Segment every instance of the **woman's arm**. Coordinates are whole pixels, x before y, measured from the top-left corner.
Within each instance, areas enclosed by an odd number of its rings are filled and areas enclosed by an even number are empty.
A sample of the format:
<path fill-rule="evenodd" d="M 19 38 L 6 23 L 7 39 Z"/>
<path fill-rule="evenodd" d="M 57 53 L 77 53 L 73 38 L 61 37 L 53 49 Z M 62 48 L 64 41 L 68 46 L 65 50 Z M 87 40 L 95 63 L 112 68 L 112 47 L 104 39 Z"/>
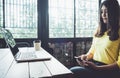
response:
<path fill-rule="evenodd" d="M 86 61 L 87 66 L 89 66 L 96 70 L 116 70 L 117 69 L 118 71 L 119 67 L 116 62 L 112 64 L 104 65 L 98 66 L 93 63 L 94 62 Z"/>

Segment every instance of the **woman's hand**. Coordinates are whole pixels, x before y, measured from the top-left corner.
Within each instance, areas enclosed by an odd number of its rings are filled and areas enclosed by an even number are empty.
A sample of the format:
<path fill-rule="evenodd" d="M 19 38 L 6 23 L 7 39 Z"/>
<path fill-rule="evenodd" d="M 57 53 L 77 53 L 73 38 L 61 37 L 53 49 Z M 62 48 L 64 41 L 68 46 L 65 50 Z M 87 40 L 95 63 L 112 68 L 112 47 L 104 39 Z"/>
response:
<path fill-rule="evenodd" d="M 87 66 L 93 68 L 95 70 L 119 70 L 119 68 L 116 62 L 114 63 L 105 65 L 101 65 L 99 66 L 90 61 L 87 61 L 85 62 Z"/>
<path fill-rule="evenodd" d="M 87 60 L 87 56 L 85 54 L 77 57 L 75 57 L 77 62 L 80 66 L 86 66 L 86 65 L 85 61 Z"/>
<path fill-rule="evenodd" d="M 89 61 L 88 60 L 86 55 L 80 55 L 82 56 L 75 57 L 77 62 L 80 66 L 89 67 L 94 69 L 97 70 L 98 66 L 97 68 L 97 64 L 96 66 L 93 62 Z"/>
<path fill-rule="evenodd" d="M 88 66 L 85 60 L 81 60 L 77 59 L 76 60 L 79 65 L 85 67 L 83 66 Z"/>
<path fill-rule="evenodd" d="M 88 67 L 92 68 L 96 70 L 98 70 L 98 66 L 92 62 L 90 61 L 85 61 L 85 65 Z"/>
<path fill-rule="evenodd" d="M 88 60 L 87 57 L 88 56 L 84 54 L 78 57 L 82 58 L 80 59 L 85 61 Z"/>

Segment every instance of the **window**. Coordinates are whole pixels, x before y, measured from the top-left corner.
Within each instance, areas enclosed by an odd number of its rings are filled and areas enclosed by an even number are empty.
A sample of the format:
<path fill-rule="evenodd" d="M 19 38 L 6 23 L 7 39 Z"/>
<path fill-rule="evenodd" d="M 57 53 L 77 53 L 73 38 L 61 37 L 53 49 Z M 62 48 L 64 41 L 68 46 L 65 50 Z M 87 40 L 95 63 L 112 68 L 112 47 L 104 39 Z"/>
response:
<path fill-rule="evenodd" d="M 0 0 L 0 28 L 4 27 L 3 26 L 3 3 L 2 5 L 3 1 L 4 0 Z M 0 29 L 0 38 L 2 38 L 1 31 Z"/>
<path fill-rule="evenodd" d="M 3 3 L 2 5 L 3 1 L 4 0 L 0 0 L 0 27 L 3 27 Z"/>
<path fill-rule="evenodd" d="M 92 37 L 94 30 L 96 27 L 96 23 L 98 19 L 98 10 L 99 4 L 98 0 L 49 0 L 49 38 L 72 38 L 76 37 L 74 38 L 81 37 Z"/>
<path fill-rule="evenodd" d="M 97 25 L 98 15 L 98 9 L 99 5 L 98 7 L 99 2 L 98 1 L 100 0 L 76 0 L 76 33 L 75 31 L 76 37 L 92 37 L 93 35 L 93 33 Z"/>
<path fill-rule="evenodd" d="M 5 19 L 5 25 L 4 25 L 6 29 L 9 29 L 12 33 L 15 38 L 37 38 L 37 0 L 18 0 L 20 1 L 16 0 L 4 0 L 4 1 L 4 4 L 0 4 L 0 6 L 3 5 L 5 6 L 5 18 L 2 19 Z M 3 11 L 3 9 L 1 9 L 3 6 L 0 8 L 1 11 Z M 0 20 L 0 23 L 2 23 L 2 20 Z M 2 15 L 0 15 L 0 16 L 4 16 Z M 2 1 L 3 1 L 3 0 L 0 0 Z"/>
<path fill-rule="evenodd" d="M 49 38 L 60 38 L 69 37 L 73 38 L 74 36 L 74 0 L 49 0 Z"/>

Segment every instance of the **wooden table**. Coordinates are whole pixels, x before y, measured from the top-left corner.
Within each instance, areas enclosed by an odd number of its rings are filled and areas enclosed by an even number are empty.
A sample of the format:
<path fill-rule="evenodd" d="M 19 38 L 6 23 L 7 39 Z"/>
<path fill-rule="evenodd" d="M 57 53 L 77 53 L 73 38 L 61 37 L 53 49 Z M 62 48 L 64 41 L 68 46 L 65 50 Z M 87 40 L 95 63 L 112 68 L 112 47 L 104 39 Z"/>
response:
<path fill-rule="evenodd" d="M 51 55 L 43 49 L 41 47 L 41 50 L 37 52 L 39 52 L 39 53 L 43 52 L 47 55 L 51 56 L 52 57 L 51 60 L 45 61 L 28 62 L 18 63 L 15 61 L 9 48 L 4 48 L 0 49 L 0 78 L 70 78 L 70 77 L 72 74 L 72 72 L 66 67 Z M 34 48 L 32 47 L 29 48 L 32 50 L 34 50 Z M 20 48 L 18 49 L 22 50 L 25 48 Z"/>

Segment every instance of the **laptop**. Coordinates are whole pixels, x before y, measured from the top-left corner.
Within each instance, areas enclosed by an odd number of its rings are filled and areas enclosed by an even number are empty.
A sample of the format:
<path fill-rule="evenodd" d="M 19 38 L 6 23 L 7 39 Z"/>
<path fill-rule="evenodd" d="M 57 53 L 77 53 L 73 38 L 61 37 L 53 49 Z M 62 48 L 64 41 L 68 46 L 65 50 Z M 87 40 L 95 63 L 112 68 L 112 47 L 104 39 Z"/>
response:
<path fill-rule="evenodd" d="M 6 29 L 2 30 L 3 36 L 3 37 L 5 40 L 12 53 L 12 55 L 13 55 L 15 60 L 18 62 L 27 62 L 40 61 L 50 60 L 51 58 L 51 56 L 46 56 L 44 52 L 42 52 L 39 54 L 37 54 L 37 52 L 29 50 L 29 48 L 25 50 L 27 51 L 23 51 L 23 52 L 19 50 L 19 48 L 17 46 L 12 34 L 9 30 Z"/>

